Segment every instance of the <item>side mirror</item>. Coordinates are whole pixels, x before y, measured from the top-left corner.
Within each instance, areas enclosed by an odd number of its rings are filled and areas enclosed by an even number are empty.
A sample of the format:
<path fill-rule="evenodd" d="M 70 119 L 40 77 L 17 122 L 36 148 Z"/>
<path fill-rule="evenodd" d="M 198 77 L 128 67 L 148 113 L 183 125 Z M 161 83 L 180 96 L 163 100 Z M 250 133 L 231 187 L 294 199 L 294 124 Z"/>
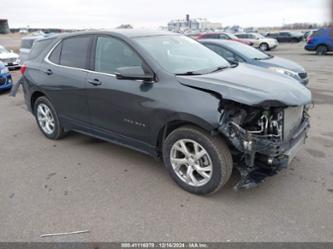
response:
<path fill-rule="evenodd" d="M 149 82 L 153 82 L 155 77 L 154 76 L 153 74 L 149 74 L 145 73 L 141 66 L 133 66 L 131 67 L 123 67 L 117 68 L 117 70 L 115 74 L 117 79 L 122 80 L 141 80 Z"/>

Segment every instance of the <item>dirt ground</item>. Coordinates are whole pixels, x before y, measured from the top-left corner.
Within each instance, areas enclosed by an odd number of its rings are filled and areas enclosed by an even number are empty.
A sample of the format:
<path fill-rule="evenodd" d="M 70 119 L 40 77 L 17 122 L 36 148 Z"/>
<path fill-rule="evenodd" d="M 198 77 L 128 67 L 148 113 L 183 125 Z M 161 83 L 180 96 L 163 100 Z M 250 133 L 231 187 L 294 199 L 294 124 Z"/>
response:
<path fill-rule="evenodd" d="M 77 134 L 72 134 L 60 141 L 52 141 L 45 138 L 38 129 L 33 116 L 26 111 L 21 90 L 16 98 L 8 97 L 8 93 L 0 93 L 0 201 L 0 241 L 177 241 L 333 241 L 333 92 L 333 55 L 319 57 L 303 50 L 304 43 L 298 44 L 281 44 L 272 54 L 291 59 L 303 65 L 310 75 L 310 87 L 315 105 L 311 111 L 312 127 L 308 141 L 287 170 L 282 171 L 279 175 L 269 178 L 257 188 L 244 191 L 235 192 L 232 187 L 238 179 L 238 174 L 234 172 L 232 179 L 225 189 L 212 196 L 201 197 L 190 194 L 180 189 L 169 177 L 161 162 L 156 162 L 152 158 L 122 147 Z M 40 234 L 73 231 L 87 229 L 92 232 L 86 234 L 49 238 L 40 238 Z M 0 43 L 13 49 L 19 47 L 19 36 L 0 36 Z M 14 79 L 18 78 L 19 72 L 13 72 Z"/>

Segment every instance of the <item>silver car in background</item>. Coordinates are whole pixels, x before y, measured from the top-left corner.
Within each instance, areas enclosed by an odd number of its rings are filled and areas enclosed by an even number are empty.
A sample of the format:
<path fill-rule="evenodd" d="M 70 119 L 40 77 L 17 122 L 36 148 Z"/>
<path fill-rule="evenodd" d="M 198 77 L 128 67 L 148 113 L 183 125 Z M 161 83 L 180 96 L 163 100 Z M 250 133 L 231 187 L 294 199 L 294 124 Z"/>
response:
<path fill-rule="evenodd" d="M 11 70 L 20 68 L 21 64 L 20 62 L 19 55 L 13 52 L 13 50 L 9 50 L 6 48 L 0 45 L 0 61 L 2 61 L 5 65 L 7 68 Z"/>

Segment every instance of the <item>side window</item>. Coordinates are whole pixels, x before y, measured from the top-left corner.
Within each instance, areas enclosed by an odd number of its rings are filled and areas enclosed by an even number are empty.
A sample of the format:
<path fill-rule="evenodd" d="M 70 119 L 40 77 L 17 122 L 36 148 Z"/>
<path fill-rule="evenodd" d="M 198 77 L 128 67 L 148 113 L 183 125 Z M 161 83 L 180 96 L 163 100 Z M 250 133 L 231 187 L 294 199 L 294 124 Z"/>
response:
<path fill-rule="evenodd" d="M 220 34 L 219 37 L 220 35 L 220 39 L 224 39 L 228 40 L 230 38 L 225 34 Z"/>
<path fill-rule="evenodd" d="M 285 32 L 281 32 L 280 35 L 282 37 L 288 37 L 291 35 L 289 33 Z"/>
<path fill-rule="evenodd" d="M 66 66 L 78 68 L 87 68 L 89 51 L 90 44 L 91 38 L 90 36 L 82 36 L 80 37 L 76 37 L 64 39 L 62 43 L 62 48 L 60 56 L 60 64 L 64 66 Z"/>
<path fill-rule="evenodd" d="M 219 39 L 219 35 L 217 34 L 207 34 L 206 33 L 205 38 L 210 39 Z"/>
<path fill-rule="evenodd" d="M 143 64 L 141 59 L 133 49 L 129 47 L 126 43 L 116 38 L 108 37 L 98 37 L 97 39 L 95 55 L 95 71 L 100 72 L 114 74 L 117 70 L 117 69 L 121 67 L 142 66 Z"/>
<path fill-rule="evenodd" d="M 49 57 L 49 60 L 54 63 L 57 64 L 61 63 L 60 62 L 60 56 L 62 45 L 62 43 L 59 43 L 56 47 L 52 52 Z"/>

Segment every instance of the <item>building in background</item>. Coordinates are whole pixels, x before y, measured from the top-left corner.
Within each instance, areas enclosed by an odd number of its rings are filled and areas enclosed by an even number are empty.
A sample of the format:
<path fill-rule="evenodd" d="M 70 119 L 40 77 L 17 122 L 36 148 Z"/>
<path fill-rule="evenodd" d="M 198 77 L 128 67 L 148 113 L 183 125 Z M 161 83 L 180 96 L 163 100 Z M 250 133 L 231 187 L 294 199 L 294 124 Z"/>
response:
<path fill-rule="evenodd" d="M 8 21 L 7 19 L 0 19 L 0 34 L 6 34 L 10 32 Z"/>
<path fill-rule="evenodd" d="M 221 23 L 211 22 L 209 21 L 205 18 L 196 18 L 192 19 L 191 20 L 190 15 L 186 15 L 186 19 L 171 20 L 168 24 L 168 31 L 179 32 L 202 31 L 211 31 L 218 30 L 222 29 L 222 25 Z"/>

